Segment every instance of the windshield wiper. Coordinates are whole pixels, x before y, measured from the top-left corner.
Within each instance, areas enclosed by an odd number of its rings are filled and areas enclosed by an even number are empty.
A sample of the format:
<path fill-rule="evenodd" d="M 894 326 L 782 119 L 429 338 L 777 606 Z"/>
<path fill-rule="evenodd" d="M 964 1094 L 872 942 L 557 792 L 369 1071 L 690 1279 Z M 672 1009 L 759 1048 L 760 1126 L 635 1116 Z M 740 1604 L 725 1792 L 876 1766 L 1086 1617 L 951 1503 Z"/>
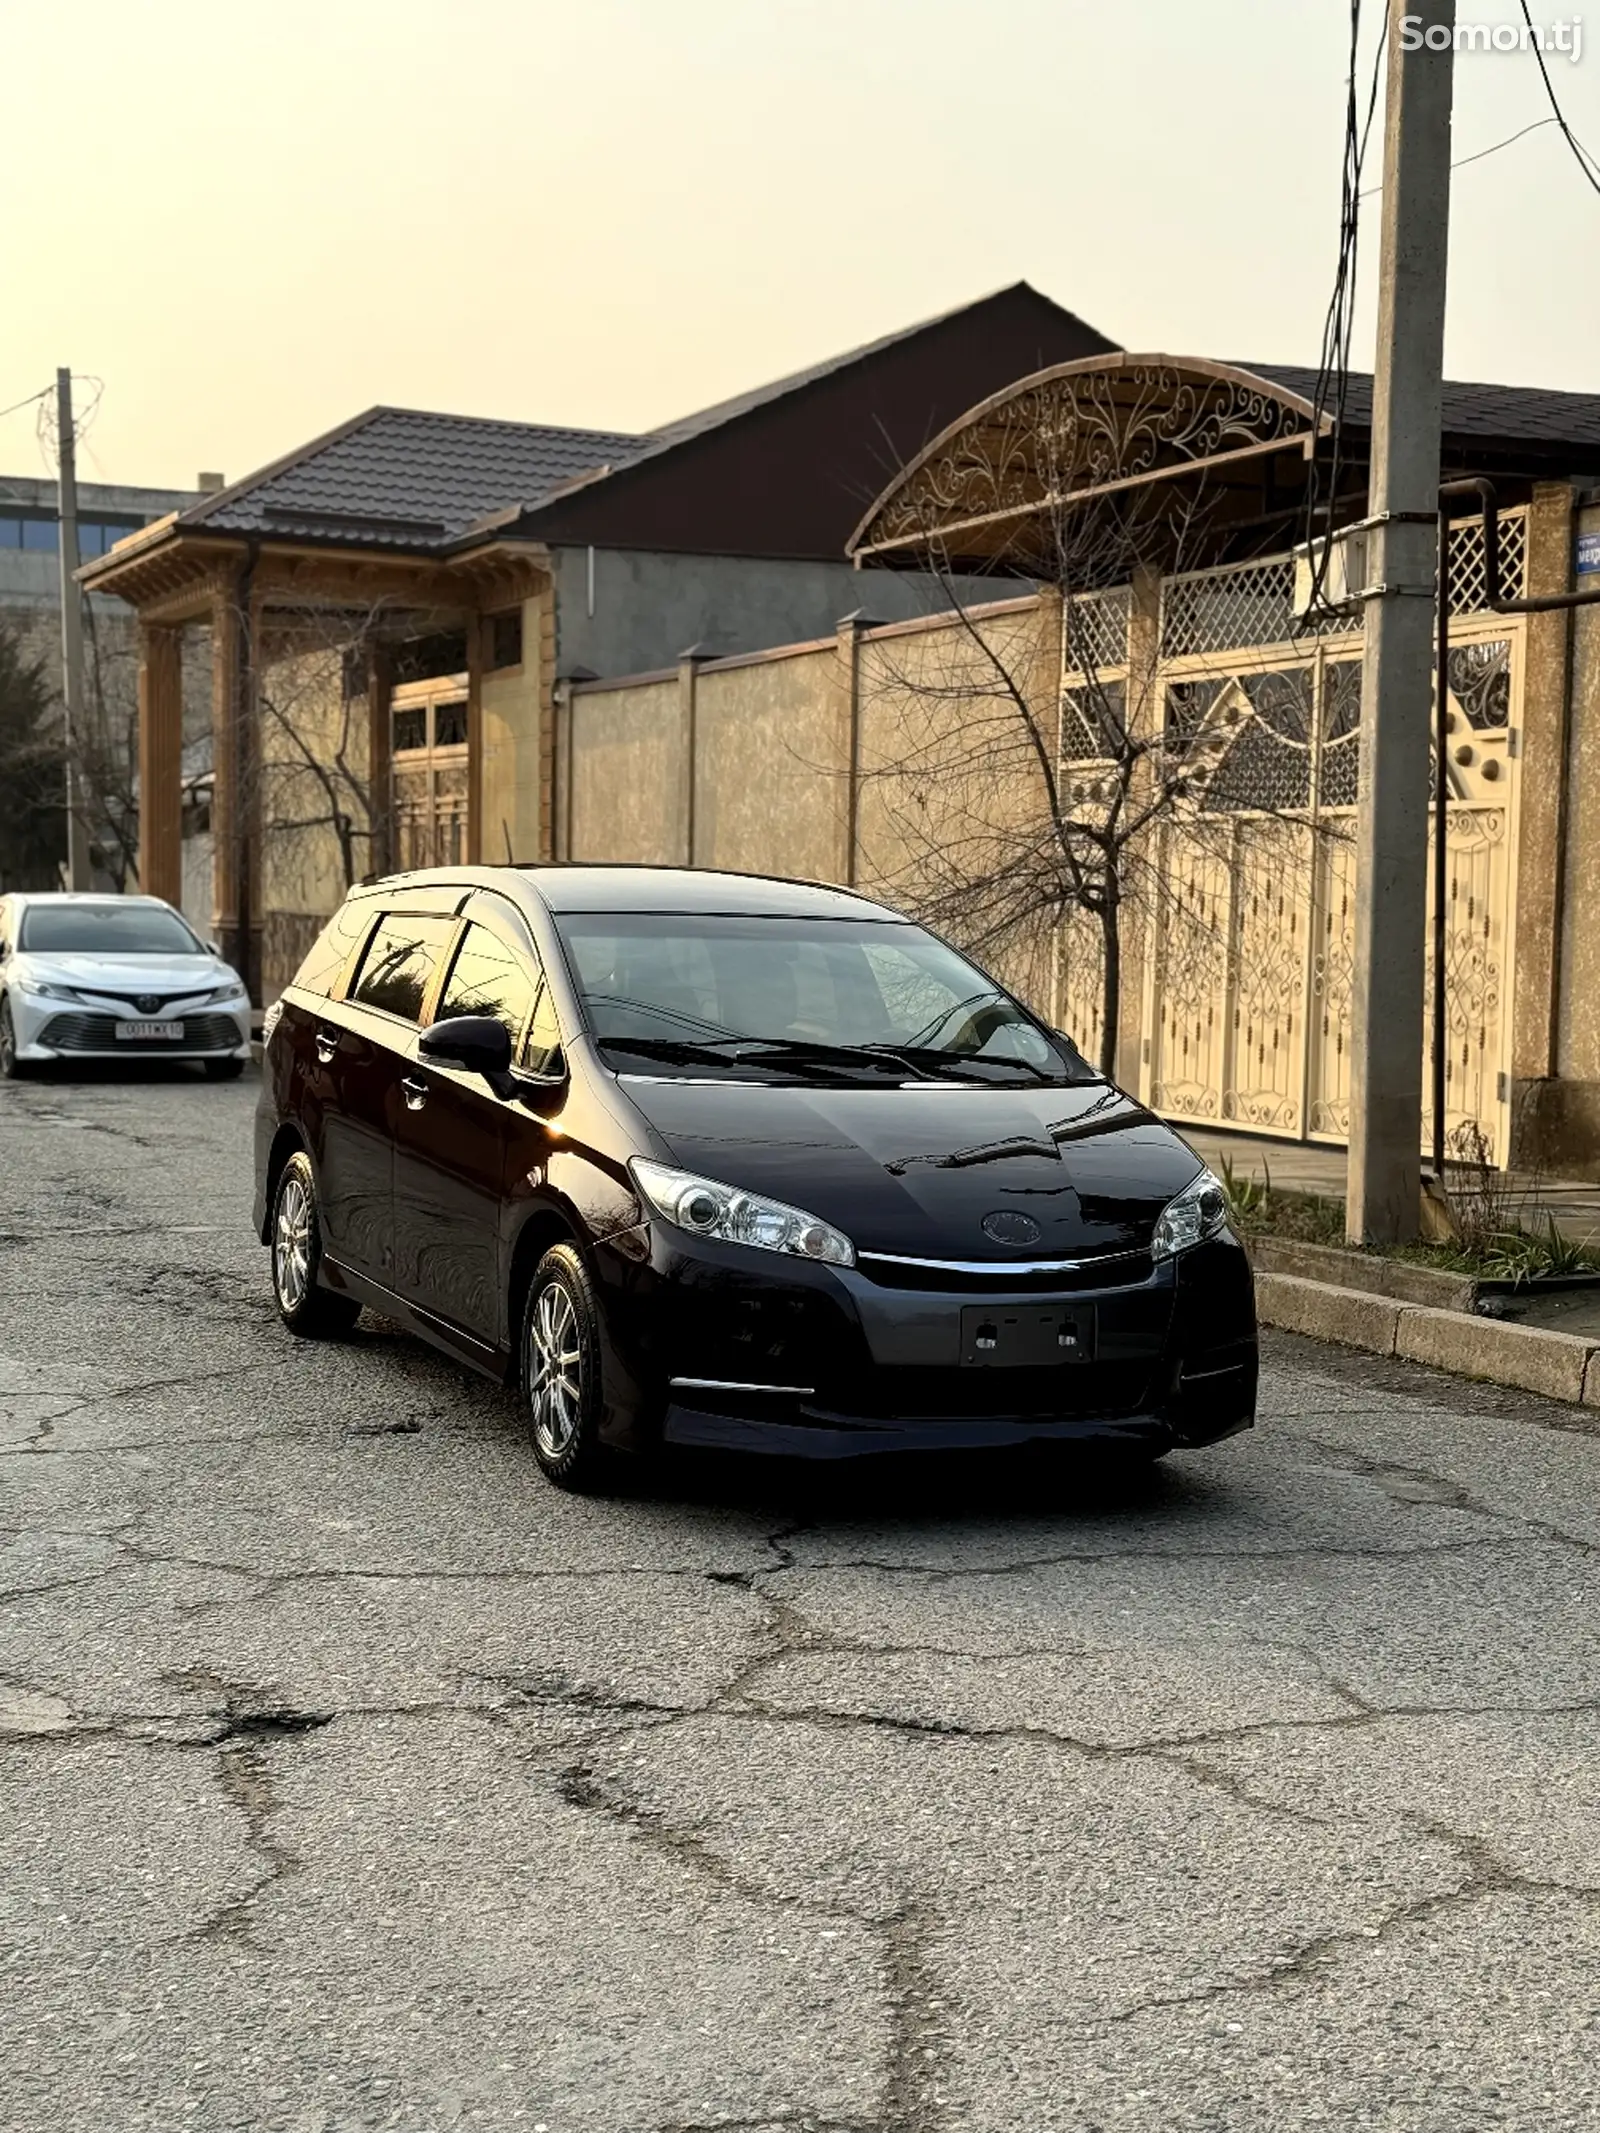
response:
<path fill-rule="evenodd" d="M 734 1037 L 701 1041 L 598 1035 L 594 1042 L 603 1050 L 621 1050 L 646 1059 L 669 1064 L 706 1064 L 728 1069 L 750 1067 L 773 1073 L 815 1065 L 859 1067 L 907 1071 L 899 1061 L 849 1048 L 797 1040 Z"/>
<path fill-rule="evenodd" d="M 644 1058 L 672 1064 L 707 1064 L 722 1066 L 729 1064 L 727 1057 L 715 1044 L 660 1038 L 613 1036 L 601 1034 L 594 1039 L 601 1050 L 621 1050 Z"/>

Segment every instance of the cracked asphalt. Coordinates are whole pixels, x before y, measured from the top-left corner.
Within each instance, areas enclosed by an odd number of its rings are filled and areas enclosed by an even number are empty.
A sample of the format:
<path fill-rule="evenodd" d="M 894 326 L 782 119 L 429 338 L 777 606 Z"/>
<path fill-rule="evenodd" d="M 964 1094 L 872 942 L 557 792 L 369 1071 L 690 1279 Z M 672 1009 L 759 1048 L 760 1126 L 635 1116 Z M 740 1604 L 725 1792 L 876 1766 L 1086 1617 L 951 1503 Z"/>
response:
<path fill-rule="evenodd" d="M 377 1322 L 343 1345 L 302 1346 L 278 1327 L 248 1216 L 250 1083 L 74 1080 L 0 1087 L 0 2120 L 9 2132 L 494 2127 L 541 2133 L 1254 2133 L 1287 2128 L 1593 2129 L 1600 2113 L 1600 1442 L 1570 1410 L 1280 1338 L 1270 1348 L 1258 1431 L 1112 1491 L 1068 1467 L 978 1463 L 820 1476 L 749 1464 L 673 1463 L 601 1502 L 563 1498 L 537 1475 L 513 1400 Z"/>

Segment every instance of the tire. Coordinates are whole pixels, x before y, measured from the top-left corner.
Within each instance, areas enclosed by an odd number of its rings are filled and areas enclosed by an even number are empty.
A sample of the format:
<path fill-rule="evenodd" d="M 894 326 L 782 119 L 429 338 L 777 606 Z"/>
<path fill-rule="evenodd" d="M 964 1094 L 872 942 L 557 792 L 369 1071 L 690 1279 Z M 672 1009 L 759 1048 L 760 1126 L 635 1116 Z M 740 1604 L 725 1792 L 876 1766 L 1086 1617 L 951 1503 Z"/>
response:
<path fill-rule="evenodd" d="M 18 1060 L 13 1015 L 8 998 L 0 997 L 0 1079 L 11 1080 L 24 1078 L 28 1071 L 27 1065 Z"/>
<path fill-rule="evenodd" d="M 273 1291 L 280 1317 L 291 1332 L 309 1338 L 335 1337 L 352 1330 L 361 1307 L 354 1299 L 319 1287 L 318 1278 L 322 1256 L 320 1221 L 314 1174 L 306 1153 L 297 1150 L 286 1162 L 275 1187 L 270 1234 Z"/>
<path fill-rule="evenodd" d="M 546 1476 L 559 1487 L 579 1494 L 603 1488 L 613 1463 L 598 1434 L 603 1405 L 602 1348 L 599 1308 L 590 1277 L 576 1249 L 563 1243 L 548 1250 L 535 1270 L 525 1307 L 521 1337 L 521 1381 L 529 1411 L 528 1424 L 535 1456 Z"/>
<path fill-rule="evenodd" d="M 244 1062 L 236 1057 L 218 1059 L 207 1059 L 202 1062 L 204 1077 L 210 1081 L 231 1081 L 239 1078 L 243 1074 Z"/>

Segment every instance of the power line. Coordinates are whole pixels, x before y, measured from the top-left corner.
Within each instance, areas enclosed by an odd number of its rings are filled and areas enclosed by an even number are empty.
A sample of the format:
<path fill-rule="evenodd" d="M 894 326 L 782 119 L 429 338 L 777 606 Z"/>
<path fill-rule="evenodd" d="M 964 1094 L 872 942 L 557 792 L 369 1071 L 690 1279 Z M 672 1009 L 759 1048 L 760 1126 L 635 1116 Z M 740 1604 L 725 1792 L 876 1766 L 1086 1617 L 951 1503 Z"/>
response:
<path fill-rule="evenodd" d="M 1523 127 L 1513 134 L 1483 149 L 1452 163 L 1450 167 L 1453 171 L 1489 157 L 1514 144 L 1532 132 L 1556 123 L 1556 118 L 1546 117 Z M 1368 189 L 1363 193 L 1362 198 L 1370 198 L 1379 196 L 1384 188 L 1380 185 Z"/>
<path fill-rule="evenodd" d="M 1527 0 L 1521 0 L 1522 12 L 1531 37 L 1532 46 L 1554 117 L 1591 188 L 1600 193 L 1600 179 L 1596 175 L 1595 160 L 1576 138 L 1563 113 L 1555 93 L 1545 61 L 1541 33 L 1533 24 Z"/>
<path fill-rule="evenodd" d="M 21 400 L 9 407 L 0 410 L 0 419 L 49 397 L 54 388 L 47 387 Z"/>
<path fill-rule="evenodd" d="M 1333 289 L 1326 317 L 1312 415 L 1313 453 L 1326 415 L 1331 417 L 1331 449 L 1327 472 L 1327 523 L 1319 551 L 1315 525 L 1321 496 L 1321 462 L 1314 457 L 1306 497 L 1305 539 L 1312 566 L 1310 614 L 1320 609 L 1334 538 L 1333 511 L 1343 465 L 1343 441 L 1354 321 L 1361 179 L 1386 51 L 1389 8 L 1386 0 L 1363 117 L 1358 82 L 1361 0 L 1350 0 L 1350 28 L 1338 254 Z"/>

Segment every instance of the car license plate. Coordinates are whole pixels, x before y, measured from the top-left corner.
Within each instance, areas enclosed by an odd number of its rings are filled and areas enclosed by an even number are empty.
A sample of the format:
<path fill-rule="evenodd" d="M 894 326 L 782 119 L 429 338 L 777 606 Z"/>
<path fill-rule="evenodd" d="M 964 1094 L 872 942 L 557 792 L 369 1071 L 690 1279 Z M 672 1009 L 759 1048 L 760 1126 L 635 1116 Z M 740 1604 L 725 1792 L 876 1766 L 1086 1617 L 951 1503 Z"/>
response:
<path fill-rule="evenodd" d="M 1092 1360 L 1094 1345 L 1094 1315 L 1091 1307 L 1056 1304 L 1024 1305 L 1009 1303 L 1001 1307 L 965 1306 L 962 1310 L 961 1340 L 963 1365 L 978 1367 L 1036 1367 Z"/>
<path fill-rule="evenodd" d="M 157 1020 L 118 1020 L 115 1025 L 115 1036 L 118 1041 L 181 1041 L 186 1033 L 183 1021 Z"/>

